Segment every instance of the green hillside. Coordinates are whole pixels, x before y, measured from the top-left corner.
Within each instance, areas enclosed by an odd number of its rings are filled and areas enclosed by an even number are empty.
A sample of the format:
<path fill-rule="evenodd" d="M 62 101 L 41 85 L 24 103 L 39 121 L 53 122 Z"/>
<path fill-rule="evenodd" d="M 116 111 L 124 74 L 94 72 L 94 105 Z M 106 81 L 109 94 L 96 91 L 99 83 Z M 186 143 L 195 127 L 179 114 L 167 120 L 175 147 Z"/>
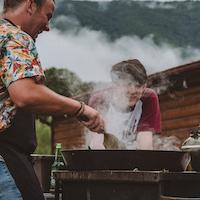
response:
<path fill-rule="evenodd" d="M 152 2 L 120 1 L 105 2 L 97 3 L 99 2 L 82 1 L 58 0 L 55 16 L 53 20 L 53 26 L 63 31 L 66 31 L 73 28 L 87 27 L 94 30 L 99 30 L 107 33 L 111 40 L 114 40 L 122 36 L 138 35 L 141 39 L 151 34 L 157 44 L 158 44 L 162 41 L 169 43 L 175 46 L 190 46 L 200 48 L 200 39 L 199 35 L 200 29 L 200 2 L 196 1 L 174 2 Z"/>

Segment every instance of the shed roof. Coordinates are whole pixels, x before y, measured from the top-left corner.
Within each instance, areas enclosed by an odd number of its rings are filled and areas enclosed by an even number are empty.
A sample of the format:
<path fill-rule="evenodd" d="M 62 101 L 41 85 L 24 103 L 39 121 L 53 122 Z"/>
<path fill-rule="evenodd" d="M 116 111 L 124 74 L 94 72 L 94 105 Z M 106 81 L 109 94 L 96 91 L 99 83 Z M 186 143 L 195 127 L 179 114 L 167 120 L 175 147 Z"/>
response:
<path fill-rule="evenodd" d="M 164 75 L 169 77 L 172 76 L 183 73 L 192 71 L 196 70 L 200 70 L 200 60 L 193 62 L 177 66 L 163 71 L 159 72 L 149 75 L 149 78 L 152 79 L 156 79 L 161 76 Z"/>

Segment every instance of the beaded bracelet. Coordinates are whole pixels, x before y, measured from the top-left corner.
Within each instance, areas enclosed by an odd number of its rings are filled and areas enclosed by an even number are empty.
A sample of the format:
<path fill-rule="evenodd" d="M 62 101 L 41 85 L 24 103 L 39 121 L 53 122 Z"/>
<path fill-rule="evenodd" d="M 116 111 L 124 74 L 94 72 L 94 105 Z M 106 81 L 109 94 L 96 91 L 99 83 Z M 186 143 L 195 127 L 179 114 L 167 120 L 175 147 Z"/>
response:
<path fill-rule="evenodd" d="M 64 114 L 65 119 L 66 118 L 71 117 L 77 117 L 77 118 L 81 116 L 83 113 L 85 109 L 85 103 L 81 101 L 80 103 L 80 107 L 75 113 L 71 114 Z"/>
<path fill-rule="evenodd" d="M 80 117 L 84 112 L 85 108 L 85 103 L 81 101 L 80 103 L 81 105 L 78 111 L 77 110 L 74 116 L 76 117 Z"/>

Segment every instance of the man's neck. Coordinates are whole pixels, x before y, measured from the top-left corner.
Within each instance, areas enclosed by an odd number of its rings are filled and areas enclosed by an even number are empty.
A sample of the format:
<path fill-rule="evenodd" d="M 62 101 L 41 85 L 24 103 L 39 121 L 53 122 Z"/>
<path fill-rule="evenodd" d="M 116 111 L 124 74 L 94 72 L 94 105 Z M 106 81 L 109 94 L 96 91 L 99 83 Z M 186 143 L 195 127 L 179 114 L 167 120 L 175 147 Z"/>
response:
<path fill-rule="evenodd" d="M 25 20 L 27 20 L 21 9 L 22 8 L 19 8 L 15 9 L 11 9 L 4 13 L 3 13 L 2 17 L 5 19 L 6 19 L 12 23 L 13 24 L 17 26 L 20 26 L 22 30 L 24 29 L 25 25 Z"/>
<path fill-rule="evenodd" d="M 14 26 L 16 26 L 16 24 L 15 24 L 10 20 L 4 17 L 3 19 L 4 19 Z"/>

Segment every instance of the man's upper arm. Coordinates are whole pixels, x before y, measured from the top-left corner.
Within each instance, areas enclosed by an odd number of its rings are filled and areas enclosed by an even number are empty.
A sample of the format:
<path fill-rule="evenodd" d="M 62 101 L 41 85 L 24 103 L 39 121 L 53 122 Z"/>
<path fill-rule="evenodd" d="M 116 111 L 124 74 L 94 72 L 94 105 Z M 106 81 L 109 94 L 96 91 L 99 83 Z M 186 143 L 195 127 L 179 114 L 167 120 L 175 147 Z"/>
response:
<path fill-rule="evenodd" d="M 6 87 L 8 88 L 11 83 L 16 81 L 20 79 L 33 77 L 37 80 L 39 81 L 43 79 L 44 79 L 44 73 L 41 66 L 39 61 L 37 52 L 35 48 L 35 44 L 34 43 L 30 41 L 24 44 L 19 39 L 19 41 L 14 38 L 12 38 L 12 39 L 8 41 L 5 47 L 6 47 L 6 51 L 2 60 L 2 67 L 1 78 Z"/>

